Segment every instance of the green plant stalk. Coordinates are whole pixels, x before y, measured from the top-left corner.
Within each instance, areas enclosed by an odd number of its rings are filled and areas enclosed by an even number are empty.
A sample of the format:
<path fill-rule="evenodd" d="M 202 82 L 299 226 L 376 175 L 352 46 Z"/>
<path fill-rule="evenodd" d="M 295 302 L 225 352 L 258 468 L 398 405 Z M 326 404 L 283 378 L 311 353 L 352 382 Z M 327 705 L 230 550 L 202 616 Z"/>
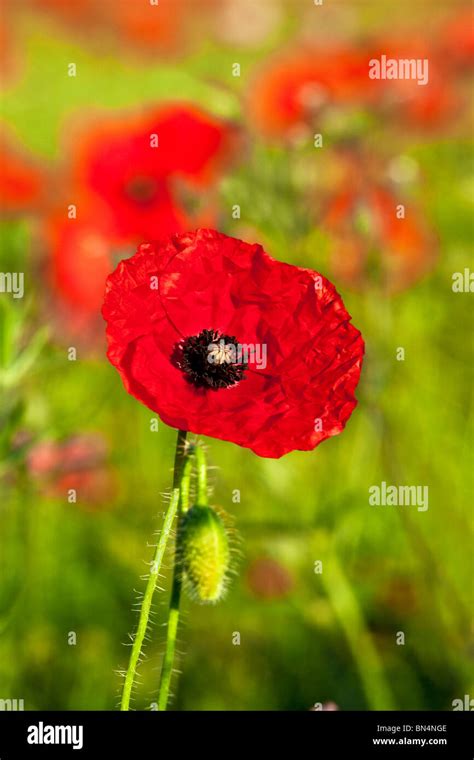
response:
<path fill-rule="evenodd" d="M 182 565 L 179 538 L 179 524 L 183 515 L 189 508 L 189 488 L 192 460 L 190 456 L 186 463 L 183 478 L 184 487 L 178 515 L 178 530 L 175 551 L 175 563 L 168 618 L 166 647 L 161 671 L 158 698 L 158 711 L 165 711 L 167 707 L 175 652 L 180 610 L 180 604 L 183 581 L 183 569 Z M 193 453 L 196 459 L 197 478 L 198 484 L 197 490 L 198 504 L 207 504 L 207 466 L 204 451 L 198 443 L 193 449 Z"/>
<path fill-rule="evenodd" d="M 362 684 L 370 710 L 381 711 L 388 711 L 397 709 L 394 703 L 391 690 L 385 675 L 382 662 L 358 601 L 357 597 L 345 575 L 335 551 L 327 560 L 331 570 L 321 575 L 326 591 L 344 632 L 350 649 L 359 672 Z"/>
<path fill-rule="evenodd" d="M 207 463 L 203 447 L 198 444 L 195 448 L 196 465 L 197 475 L 197 503 L 201 506 L 207 505 Z"/>
<path fill-rule="evenodd" d="M 141 607 L 137 631 L 134 637 L 128 667 L 125 675 L 120 710 L 125 711 L 129 710 L 131 694 L 139 660 L 148 626 L 152 601 L 160 571 L 166 546 L 172 529 L 173 522 L 179 506 L 184 468 L 186 437 L 186 431 L 178 431 L 175 456 L 172 494 L 168 508 L 165 514 L 164 523 L 156 548 Z"/>

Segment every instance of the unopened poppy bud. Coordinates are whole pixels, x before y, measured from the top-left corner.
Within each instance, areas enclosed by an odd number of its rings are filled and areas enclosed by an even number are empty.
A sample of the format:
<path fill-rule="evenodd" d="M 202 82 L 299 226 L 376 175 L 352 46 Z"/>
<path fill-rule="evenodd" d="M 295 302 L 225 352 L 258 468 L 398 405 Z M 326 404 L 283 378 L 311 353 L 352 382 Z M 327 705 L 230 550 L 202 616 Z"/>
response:
<path fill-rule="evenodd" d="M 186 586 L 192 598 L 201 603 L 209 603 L 216 602 L 223 596 L 225 589 L 230 557 L 229 542 L 226 527 L 221 517 L 213 508 L 206 506 L 194 505 L 184 516 L 182 523 L 180 540 L 182 555 L 182 560 L 187 582 Z"/>

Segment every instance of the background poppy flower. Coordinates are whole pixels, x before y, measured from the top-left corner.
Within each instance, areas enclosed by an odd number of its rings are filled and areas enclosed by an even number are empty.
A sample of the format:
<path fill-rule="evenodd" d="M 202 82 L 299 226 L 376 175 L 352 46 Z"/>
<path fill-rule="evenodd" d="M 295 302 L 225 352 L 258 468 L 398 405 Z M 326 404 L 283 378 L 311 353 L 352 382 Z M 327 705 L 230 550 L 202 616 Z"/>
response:
<path fill-rule="evenodd" d="M 405 33 L 397 35 L 386 35 L 372 44 L 372 50 L 367 56 L 367 71 L 370 58 L 380 60 L 383 54 L 387 59 L 404 60 L 427 60 L 427 81 L 420 85 L 417 78 L 402 78 L 373 80 L 376 96 L 375 102 L 379 111 L 385 115 L 389 115 L 398 122 L 400 118 L 405 124 L 425 130 L 432 130 L 452 120 L 457 114 L 461 104 L 454 79 L 447 71 L 443 60 L 438 56 L 435 41 L 428 43 L 423 35 L 409 35 Z"/>
<path fill-rule="evenodd" d="M 2 17 L 0 17 L 0 77 L 2 85 L 7 81 L 11 73 L 13 67 L 12 64 L 11 36 L 10 31 L 10 20 L 6 13 L 6 9 L 2 9 Z"/>
<path fill-rule="evenodd" d="M 438 52 L 447 66 L 463 71 L 472 68 L 474 61 L 474 10 L 472 6 L 460 9 L 441 27 L 440 32 L 439 48 Z"/>
<path fill-rule="evenodd" d="M 106 276 L 120 260 L 130 245 L 136 245 L 145 238 L 156 238 L 180 231 L 188 226 L 214 224 L 217 207 L 213 187 L 239 141 L 239 134 L 234 127 L 195 108 L 183 105 L 171 105 L 147 111 L 143 114 L 102 120 L 79 129 L 74 156 L 57 176 L 57 183 L 62 189 L 61 197 L 41 220 L 40 233 L 50 256 L 49 270 L 55 291 L 67 309 L 67 322 L 73 332 L 82 331 L 88 320 L 92 322 L 100 310 Z M 73 202 L 76 207 L 76 218 L 68 218 L 68 205 Z M 158 148 L 151 147 L 150 138 L 154 134 L 158 139 Z"/>
<path fill-rule="evenodd" d="M 71 31 L 77 32 L 78 28 L 83 32 L 87 31 L 87 41 L 106 42 L 108 47 L 118 47 L 122 51 L 132 51 L 138 53 L 169 54 L 179 47 L 186 34 L 191 15 L 195 23 L 198 14 L 194 11 L 205 12 L 212 4 L 212 0 L 200 0 L 198 5 L 181 0 L 162 0 L 152 3 L 148 0 L 133 0 L 129 2 L 115 2 L 115 0 L 25 0 L 31 8 L 59 22 Z"/>
<path fill-rule="evenodd" d="M 3 129 L 0 133 L 0 213 L 8 213 L 23 212 L 36 209 L 44 199 L 46 183 L 46 177 L 45 170 L 13 139 L 6 135 Z"/>
<path fill-rule="evenodd" d="M 454 80 L 446 74 L 442 59 L 438 57 L 435 43 L 429 46 L 421 36 L 408 37 L 404 34 L 397 37 L 392 35 L 367 42 L 363 47 L 356 44 L 344 47 L 295 49 L 274 59 L 258 76 L 249 92 L 248 103 L 249 115 L 258 129 L 267 134 L 291 136 L 293 130 L 304 125 L 312 126 L 323 108 L 330 105 L 352 106 L 371 109 L 384 115 L 396 113 L 397 117 L 423 129 L 435 127 L 453 117 L 457 113 L 460 103 Z M 421 86 L 416 79 L 370 79 L 369 74 L 371 59 L 380 59 L 382 55 L 397 59 L 429 59 L 429 75 L 427 83 Z M 467 32 L 460 44 L 462 50 L 469 51 L 470 39 Z M 460 31 L 454 29 L 451 38 Z"/>
<path fill-rule="evenodd" d="M 186 105 L 170 105 L 148 111 L 143 115 L 99 121 L 93 127 L 84 129 L 77 137 L 74 158 L 69 174 L 69 186 L 89 195 L 91 201 L 95 198 L 101 203 L 96 214 L 100 222 L 103 204 L 112 220 L 114 234 L 134 242 L 138 239 L 151 239 L 186 229 L 190 221 L 186 209 L 179 204 L 179 196 L 175 189 L 175 182 L 181 180 L 196 188 L 206 187 L 216 178 L 236 147 L 237 132 L 234 127 L 196 108 Z"/>
<path fill-rule="evenodd" d="M 29 3 L 34 10 L 42 11 L 47 14 L 57 14 L 59 18 L 69 23 L 74 24 L 85 19 L 90 21 L 93 16 L 95 8 L 97 4 L 96 0 L 67 0 L 67 2 L 64 0 L 29 0 Z"/>
<path fill-rule="evenodd" d="M 259 556 L 253 560 L 247 571 L 247 584 L 252 593 L 257 597 L 264 600 L 270 600 L 281 599 L 291 592 L 294 587 L 294 582 L 291 574 L 287 568 L 280 562 L 268 556 Z"/>
<path fill-rule="evenodd" d="M 89 433 L 72 437 L 63 441 L 45 440 L 36 443 L 28 453 L 27 468 L 34 481 L 36 481 L 46 495 L 55 498 L 63 498 L 69 489 L 75 489 L 78 493 L 78 503 L 89 506 L 108 505 L 115 499 L 117 489 L 113 472 L 107 462 L 108 448 L 105 440 L 99 434 Z"/>
<path fill-rule="evenodd" d="M 177 44 L 184 25 L 188 9 L 182 0 L 162 0 L 157 4 L 131 2 L 119 3 L 109 0 L 111 7 L 109 15 L 112 20 L 113 29 L 122 43 L 134 45 L 138 50 L 152 52 L 160 50 L 171 51 Z"/>
<path fill-rule="evenodd" d="M 340 433 L 356 404 L 354 393 L 360 375 L 364 346 L 360 333 L 350 323 L 350 317 L 333 285 L 317 273 L 275 261 L 258 245 L 251 245 L 208 229 L 170 237 L 162 242 L 142 244 L 132 258 L 123 261 L 107 281 L 103 315 L 107 323 L 108 358 L 120 373 L 127 391 L 158 413 L 168 425 L 236 443 L 266 457 L 279 457 L 293 449 L 310 450 L 328 437 Z M 207 355 L 210 344 L 221 339 L 227 344 L 265 345 L 268 360 L 265 367 L 252 358 L 245 369 L 222 363 L 220 376 L 208 373 Z"/>
<path fill-rule="evenodd" d="M 333 240 L 331 263 L 333 275 L 349 285 L 362 287 L 367 280 L 374 279 L 390 292 L 397 292 L 407 287 L 432 268 L 436 252 L 435 240 L 419 212 L 414 208 L 405 205 L 405 218 L 397 218 L 397 208 L 401 201 L 386 186 L 370 183 L 358 189 L 349 187 L 336 193 L 327 205 L 322 221 L 323 228 L 329 232 Z"/>
<path fill-rule="evenodd" d="M 260 72 L 249 91 L 248 108 L 250 117 L 258 129 L 268 134 L 281 135 L 289 132 L 296 127 L 311 123 L 321 108 L 329 103 L 360 103 L 370 99 L 373 91 L 373 83 L 368 76 L 368 60 L 367 53 L 356 48 L 326 49 L 294 49 L 273 60 L 265 69 Z"/>
<path fill-rule="evenodd" d="M 103 296 L 104 282 L 114 263 L 114 250 L 123 251 L 118 241 L 114 241 L 110 224 L 107 224 L 107 210 L 103 208 L 103 214 L 99 223 L 96 217 L 98 208 L 94 207 L 94 215 L 85 203 L 80 205 L 81 213 L 77 219 L 69 219 L 65 213 L 66 203 L 62 209 L 53 211 L 44 219 L 41 228 L 42 236 L 50 254 L 49 260 L 52 283 L 55 291 L 65 302 L 78 311 L 95 316 L 100 308 Z"/>

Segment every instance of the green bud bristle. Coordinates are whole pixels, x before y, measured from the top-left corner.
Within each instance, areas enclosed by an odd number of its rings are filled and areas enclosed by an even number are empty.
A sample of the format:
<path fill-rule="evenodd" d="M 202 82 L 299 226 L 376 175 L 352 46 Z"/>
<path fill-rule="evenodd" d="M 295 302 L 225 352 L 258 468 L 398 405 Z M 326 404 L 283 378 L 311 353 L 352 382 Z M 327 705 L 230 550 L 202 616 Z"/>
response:
<path fill-rule="evenodd" d="M 221 598 L 225 590 L 230 553 L 227 532 L 223 520 L 215 510 L 207 506 L 194 505 L 184 516 L 181 526 L 181 545 L 183 568 L 186 574 L 187 584 L 188 589 L 195 600 L 204 603 L 216 602 Z"/>

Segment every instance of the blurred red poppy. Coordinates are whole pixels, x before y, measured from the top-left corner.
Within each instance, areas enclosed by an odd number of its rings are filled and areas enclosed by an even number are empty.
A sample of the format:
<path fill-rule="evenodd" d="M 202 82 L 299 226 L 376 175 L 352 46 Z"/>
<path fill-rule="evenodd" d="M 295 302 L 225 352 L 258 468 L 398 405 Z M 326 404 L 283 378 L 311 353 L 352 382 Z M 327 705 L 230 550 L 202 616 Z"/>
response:
<path fill-rule="evenodd" d="M 136 245 L 143 239 L 156 238 L 197 225 L 215 223 L 214 184 L 230 160 L 239 141 L 239 133 L 236 128 L 196 108 L 182 105 L 167 105 L 141 115 L 99 121 L 91 127 L 81 129 L 74 140 L 75 150 L 66 152 L 72 159 L 61 176 L 62 204 L 50 210 L 42 225 L 43 235 L 51 255 L 51 271 L 56 292 L 77 311 L 75 321 L 82 326 L 82 320 L 77 320 L 78 313 L 98 315 L 102 301 L 106 276 L 126 253 L 130 245 Z M 75 207 L 72 219 L 67 216 L 70 203 Z"/>
<path fill-rule="evenodd" d="M 10 36 L 10 17 L 2 10 L 2 14 L 0 17 L 0 83 L 3 85 L 7 80 L 12 70 L 12 56 Z"/>
<path fill-rule="evenodd" d="M 93 315 L 98 313 L 103 297 L 105 279 L 114 263 L 114 239 L 111 225 L 106 225 L 107 213 L 105 208 L 100 223 L 87 209 L 86 203 L 80 205 L 81 215 L 76 219 L 69 219 L 64 211 L 66 207 L 51 213 L 44 219 L 42 227 L 43 238 L 50 256 L 50 269 L 55 291 L 67 304 L 80 312 Z M 123 253 L 117 242 L 115 247 Z M 93 208 L 97 215 L 97 205 Z"/>
<path fill-rule="evenodd" d="M 442 57 L 446 67 L 453 67 L 460 70 L 472 68 L 474 61 L 474 9 L 471 5 L 470 7 L 460 10 L 447 21 L 441 28 L 439 46 L 439 53 Z"/>
<path fill-rule="evenodd" d="M 368 75 L 368 60 L 366 52 L 356 49 L 305 49 L 291 50 L 273 60 L 259 74 L 249 90 L 248 103 L 249 116 L 258 129 L 266 133 L 276 135 L 291 134 L 291 130 L 306 124 L 312 124 L 315 116 L 321 108 L 329 103 L 361 103 L 371 99 L 374 86 Z"/>
<path fill-rule="evenodd" d="M 461 101 L 457 91 L 455 79 L 448 73 L 443 61 L 437 56 L 436 40 L 427 41 L 425 36 L 410 34 L 386 35 L 372 44 L 372 49 L 367 62 L 372 59 L 380 60 L 384 55 L 386 60 L 420 62 L 414 67 L 410 67 L 410 78 L 399 77 L 391 79 L 387 78 L 374 80 L 377 107 L 383 113 L 392 117 L 396 122 L 400 120 L 413 126 L 425 130 L 435 129 L 453 120 L 461 106 Z"/>
<path fill-rule="evenodd" d="M 62 441 L 44 440 L 34 445 L 28 454 L 27 465 L 30 475 L 40 486 L 45 495 L 54 498 L 65 498 L 69 489 L 77 490 L 77 503 L 87 506 L 109 506 L 116 495 L 116 483 L 111 470 L 107 463 L 107 446 L 105 440 L 98 434 L 90 433 L 76 436 Z"/>
<path fill-rule="evenodd" d="M 187 28 L 212 6 L 214 0 L 201 0 L 197 3 L 180 0 L 113 0 L 25 0 L 26 6 L 42 13 L 54 21 L 58 21 L 74 32 L 87 32 L 87 41 L 110 47 L 119 47 L 121 52 L 132 51 L 139 54 L 146 53 L 156 55 L 162 53 L 169 54 L 182 45 L 187 36 Z"/>
<path fill-rule="evenodd" d="M 432 128 L 452 118 L 460 104 L 453 79 L 446 75 L 445 68 L 437 57 L 435 44 L 429 45 L 420 37 L 402 35 L 398 37 L 386 36 L 379 40 L 373 40 L 361 47 L 356 46 L 343 48 L 294 49 L 274 59 L 257 77 L 249 91 L 248 108 L 250 118 L 259 130 L 277 136 L 290 136 L 302 126 L 321 126 L 320 112 L 327 105 L 341 105 L 372 109 L 384 115 L 392 114 L 395 119 L 403 119 L 422 128 Z M 426 84 L 419 84 L 417 78 L 372 79 L 369 75 L 371 60 L 381 60 L 382 55 L 387 59 L 428 59 L 429 73 Z"/>
<path fill-rule="evenodd" d="M 148 0 L 144 2 L 121 2 L 117 3 L 113 0 L 108 1 L 114 7 L 110 11 L 111 25 L 119 40 L 123 43 L 136 46 L 138 50 L 153 53 L 160 49 L 169 50 L 176 46 L 182 36 L 184 22 L 189 16 L 189 12 L 193 10 L 194 3 L 185 4 L 182 0 L 162 0 L 158 3 L 151 4 Z"/>
<path fill-rule="evenodd" d="M 251 564 L 247 572 L 247 582 L 249 587 L 253 594 L 259 598 L 267 600 L 283 598 L 292 590 L 294 583 L 290 573 L 281 563 L 269 557 L 262 556 L 255 559 Z"/>
<path fill-rule="evenodd" d="M 234 126 L 210 115 L 196 107 L 180 104 L 171 104 L 150 110 L 140 115 L 99 121 L 89 128 L 84 128 L 74 139 L 69 185 L 73 195 L 76 189 L 87 195 L 90 201 L 99 200 L 97 218 L 99 222 L 104 206 L 109 215 L 115 235 L 135 242 L 139 239 L 154 238 L 184 229 L 200 222 L 181 203 L 176 187 L 180 181 L 195 189 L 206 187 L 216 178 L 232 156 L 237 146 L 238 132 Z"/>
<path fill-rule="evenodd" d="M 39 162 L 31 157 L 14 139 L 7 136 L 3 128 L 0 132 L 0 213 L 6 214 L 19 213 L 37 209 L 44 200 L 46 187 L 46 172 Z"/>
<path fill-rule="evenodd" d="M 33 9 L 43 11 L 48 14 L 57 14 L 59 18 L 70 23 L 75 24 L 79 21 L 90 20 L 96 11 L 98 5 L 97 0 L 27 0 L 27 2 Z M 107 2 L 107 0 L 102 0 L 102 3 Z"/>
<path fill-rule="evenodd" d="M 400 200 L 384 185 L 362 182 L 359 186 L 348 186 L 333 195 L 326 207 L 321 226 L 330 233 L 333 241 L 331 259 L 333 276 L 350 286 L 358 288 L 366 286 L 368 282 L 377 282 L 389 292 L 396 292 L 407 287 L 431 269 L 436 255 L 436 242 L 419 212 L 404 204 L 404 211 L 400 210 Z M 406 214 L 401 219 L 397 214 L 397 208 L 399 215 Z"/>

